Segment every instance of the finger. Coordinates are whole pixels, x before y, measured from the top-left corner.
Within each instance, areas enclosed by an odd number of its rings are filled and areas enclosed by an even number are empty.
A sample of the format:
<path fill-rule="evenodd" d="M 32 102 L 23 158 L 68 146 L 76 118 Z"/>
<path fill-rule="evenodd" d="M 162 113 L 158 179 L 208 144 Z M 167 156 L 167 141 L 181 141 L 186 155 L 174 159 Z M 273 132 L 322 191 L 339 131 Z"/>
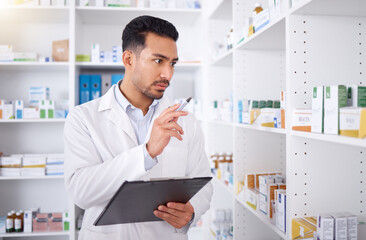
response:
<path fill-rule="evenodd" d="M 175 118 L 179 118 L 179 117 L 188 115 L 188 112 L 182 111 L 174 111 L 176 112 L 171 112 L 167 113 L 163 116 L 160 119 L 160 120 L 162 123 L 166 123 L 171 121 Z"/>
<path fill-rule="evenodd" d="M 181 141 L 183 140 L 182 136 L 175 130 L 169 130 L 170 132 L 169 133 L 170 137 L 174 137 Z"/>
<path fill-rule="evenodd" d="M 181 104 L 178 103 L 178 104 L 173 105 L 164 110 L 160 115 L 160 117 L 161 117 L 170 112 L 173 112 L 177 110 Z"/>
<path fill-rule="evenodd" d="M 161 205 L 163 206 L 159 206 L 158 209 L 160 211 L 168 213 L 176 217 L 181 218 L 185 213 L 179 210 L 177 210 L 173 208 L 169 208 L 165 206 Z"/>
<path fill-rule="evenodd" d="M 173 202 L 169 202 L 167 205 L 168 208 L 172 208 L 177 210 L 185 212 L 187 208 L 186 204 L 182 203 Z"/>
<path fill-rule="evenodd" d="M 176 130 L 182 135 L 184 134 L 184 132 L 181 126 L 179 125 L 175 122 L 171 122 L 167 124 L 166 127 L 167 129 L 171 130 L 175 129 Z"/>
<path fill-rule="evenodd" d="M 165 221 L 171 225 L 176 228 L 181 228 L 184 224 L 184 222 L 180 219 L 168 213 L 166 213 L 161 211 L 155 210 L 154 213 L 155 216 Z"/>

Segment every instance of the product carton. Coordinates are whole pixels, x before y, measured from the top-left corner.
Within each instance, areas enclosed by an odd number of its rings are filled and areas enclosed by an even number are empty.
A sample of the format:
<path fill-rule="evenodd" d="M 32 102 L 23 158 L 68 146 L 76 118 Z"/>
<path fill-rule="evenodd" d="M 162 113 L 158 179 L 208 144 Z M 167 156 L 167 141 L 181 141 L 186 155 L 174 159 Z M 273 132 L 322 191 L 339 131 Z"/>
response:
<path fill-rule="evenodd" d="M 245 200 L 245 201 L 252 209 L 256 210 L 259 205 L 259 200 L 258 202 L 259 195 L 258 191 L 254 189 L 246 189 Z"/>
<path fill-rule="evenodd" d="M 28 233 L 32 232 L 32 211 L 25 211 L 24 213 L 24 217 L 23 221 L 24 225 L 23 232 Z"/>
<path fill-rule="evenodd" d="M 324 133 L 331 134 L 339 134 L 339 119 L 340 121 L 339 113 L 339 109 L 347 106 L 347 90 L 346 86 L 342 85 L 337 85 L 335 86 L 329 86 L 325 87 L 324 95 Z"/>
<path fill-rule="evenodd" d="M 298 131 L 312 132 L 311 131 L 311 126 L 312 110 L 310 109 L 295 109 L 294 111 L 293 109 L 293 114 L 292 129 Z"/>
<path fill-rule="evenodd" d="M 0 167 L 3 168 L 17 168 L 21 167 L 21 163 L 22 159 L 23 158 L 15 156 L 12 156 L 8 157 L 0 157 Z"/>
<path fill-rule="evenodd" d="M 264 10 L 257 14 L 254 14 L 253 16 L 253 20 L 254 32 L 257 32 L 267 25 L 270 21 L 269 11 L 268 9 L 264 9 Z"/>
<path fill-rule="evenodd" d="M 345 108 L 341 108 L 340 111 L 340 135 L 352 137 L 361 138 L 361 139 L 366 138 L 366 108 L 358 108 L 349 107 Z"/>
<path fill-rule="evenodd" d="M 274 192 L 277 188 L 278 190 L 278 185 L 274 183 L 270 183 L 269 185 L 268 183 L 267 198 L 268 202 L 267 203 L 268 214 L 269 218 L 272 218 L 273 216 L 273 206 L 272 202 L 274 202 L 275 198 Z"/>
<path fill-rule="evenodd" d="M 317 231 L 318 239 L 321 240 L 334 240 L 334 219 L 331 215 L 327 214 L 319 214 L 317 218 Z"/>
<path fill-rule="evenodd" d="M 348 106 L 357 107 L 366 107 L 366 86 L 363 86 L 353 85 L 348 88 L 348 97 L 349 103 L 348 101 Z M 351 102 L 351 106 L 350 104 Z"/>
<path fill-rule="evenodd" d="M 292 234 L 291 239 L 310 239 L 314 237 L 314 233 L 317 231 L 317 227 L 309 222 L 302 218 L 294 218 L 296 219 L 292 219 Z"/>
<path fill-rule="evenodd" d="M 347 216 L 341 213 L 332 213 L 331 215 L 334 219 L 335 223 L 335 227 L 334 232 L 335 240 L 348 240 L 347 233 L 348 233 L 347 228 Z"/>
<path fill-rule="evenodd" d="M 52 56 L 55 62 L 65 62 L 69 61 L 69 40 L 67 39 L 65 40 L 53 41 L 52 44 Z"/>
<path fill-rule="evenodd" d="M 357 236 L 358 232 L 357 229 L 358 223 L 357 216 L 349 213 L 347 212 L 345 212 L 344 215 L 346 216 L 347 220 L 347 232 L 348 240 L 357 240 Z"/>
<path fill-rule="evenodd" d="M 324 90 L 323 86 L 319 86 L 321 87 L 314 87 L 313 89 L 312 104 L 312 110 L 311 127 L 311 131 L 315 133 L 323 133 L 324 129 L 324 96 Z"/>
<path fill-rule="evenodd" d="M 267 195 L 260 193 L 259 194 L 259 210 L 263 213 L 267 215 L 268 211 L 268 199 Z"/>
<path fill-rule="evenodd" d="M 272 176 L 259 176 L 259 192 L 263 194 L 267 195 L 268 189 L 268 184 L 270 183 L 274 183 L 275 181 L 274 177 Z"/>
<path fill-rule="evenodd" d="M 276 225 L 281 231 L 286 233 L 286 208 L 287 200 L 286 191 L 284 190 L 275 190 L 276 202 Z"/>

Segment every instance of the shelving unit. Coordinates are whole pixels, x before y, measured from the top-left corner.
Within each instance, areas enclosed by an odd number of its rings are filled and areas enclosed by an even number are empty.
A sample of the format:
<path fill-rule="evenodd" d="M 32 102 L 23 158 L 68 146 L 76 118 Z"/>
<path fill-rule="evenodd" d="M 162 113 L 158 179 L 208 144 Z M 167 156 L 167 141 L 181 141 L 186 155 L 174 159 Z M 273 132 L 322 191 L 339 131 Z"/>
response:
<path fill-rule="evenodd" d="M 201 47 L 201 37 L 194 39 L 196 45 L 192 46 L 192 36 L 200 36 L 202 30 L 201 9 L 163 9 L 108 7 L 80 7 L 75 5 L 75 1 L 69 1 L 70 6 L 62 7 L 19 6 L 13 7 L 0 7 L 0 29 L 2 33 L 0 44 L 13 45 L 13 52 L 35 52 L 43 57 L 52 55 L 52 41 L 58 40 L 69 39 L 69 62 L 20 62 L 0 63 L 0 98 L 10 100 L 21 99 L 28 100 L 28 90 L 30 86 L 49 86 L 51 100 L 69 99 L 69 110 L 79 103 L 79 74 L 120 74 L 124 72 L 123 63 L 105 63 L 75 62 L 75 54 L 91 54 L 91 43 L 99 43 L 102 50 L 111 51 L 113 46 L 121 44 L 122 31 L 127 23 L 135 17 L 142 15 L 150 15 L 160 17 L 172 22 L 178 29 L 180 36 L 177 43 L 180 62 L 175 66 L 176 72 L 166 93 L 172 100 L 189 96 L 197 97 L 195 90 L 197 82 L 201 77 L 202 66 Z M 7 197 L 1 199 L 0 216 L 5 215 L 11 209 L 29 209 L 33 207 L 41 207 L 41 211 L 61 211 L 68 210 L 70 214 L 70 226 L 75 226 L 75 221 L 77 217 L 83 210 L 74 205 L 70 200 L 64 186 L 63 176 L 44 176 L 40 177 L 0 177 L 0 186 L 1 192 L 9 192 Z M 66 119 L 25 119 L 21 120 L 14 119 L 10 120 L 0 120 L 0 144 L 1 150 L 4 154 L 33 153 L 50 153 L 63 152 L 63 124 Z M 78 232 L 72 227 L 69 232 L 18 234 L 1 234 L 0 238 L 17 237 L 27 237 L 50 239 L 77 239 Z M 13 199 L 22 199 L 17 202 Z M 47 194 L 47 199 L 42 198 Z"/>
<path fill-rule="evenodd" d="M 214 137 L 206 140 L 208 153 L 233 151 L 234 167 L 234 183 L 243 180 L 245 173 L 278 171 L 287 175 L 287 233 L 282 233 L 267 217 L 248 206 L 237 195 L 233 204 L 229 198 L 226 203 L 234 205 L 234 239 L 291 239 L 291 218 L 316 215 L 320 213 L 347 211 L 357 215 L 362 220 L 366 219 L 365 190 L 365 166 L 366 140 L 341 136 L 301 132 L 291 130 L 291 113 L 294 108 L 311 108 L 311 90 L 313 86 L 345 84 L 356 84 L 365 85 L 366 66 L 364 56 L 366 52 L 366 1 L 354 0 L 346 2 L 339 0 L 305 0 L 290 8 L 287 1 L 281 1 L 281 16 L 253 35 L 247 38 L 228 52 L 213 61 L 209 58 L 206 64 L 209 70 L 204 75 L 207 91 L 214 93 L 205 95 L 204 109 L 211 109 L 213 100 L 227 99 L 232 92 L 234 106 L 233 123 L 210 120 L 208 116 L 203 122 L 205 134 Z M 260 100 L 279 99 L 281 89 L 287 92 L 286 129 L 259 127 L 237 123 L 237 100 L 242 98 Z M 206 34 L 221 32 L 221 38 L 225 37 L 231 25 L 234 29 L 241 29 L 243 18 L 251 16 L 256 1 L 234 1 L 215 1 L 216 6 L 206 11 L 206 25 L 210 28 Z M 210 74 L 214 67 L 227 74 Z M 227 189 L 219 192 L 224 196 L 234 195 Z M 219 181 L 217 191 L 226 187 Z M 266 1 L 262 1 L 262 6 L 267 7 Z M 364 239 L 365 235 L 359 235 L 359 239 Z M 229 16 L 221 13 L 222 8 Z M 231 149 L 226 143 L 233 143 Z M 208 37 L 212 44 L 215 39 Z M 207 53 L 214 52 L 211 47 Z M 233 11 L 227 11 L 231 5 Z M 210 116 L 210 111 L 203 115 Z M 344 191 L 340 196 L 338 191 Z M 231 24 L 226 23 L 231 20 Z"/>

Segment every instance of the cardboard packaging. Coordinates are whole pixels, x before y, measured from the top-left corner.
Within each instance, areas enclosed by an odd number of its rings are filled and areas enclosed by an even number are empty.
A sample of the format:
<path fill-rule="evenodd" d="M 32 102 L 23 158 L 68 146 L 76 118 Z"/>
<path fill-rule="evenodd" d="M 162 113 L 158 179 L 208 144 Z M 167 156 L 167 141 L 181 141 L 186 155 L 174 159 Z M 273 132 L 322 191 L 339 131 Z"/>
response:
<path fill-rule="evenodd" d="M 49 213 L 48 216 L 48 231 L 52 232 L 57 231 L 63 231 L 63 224 L 62 213 Z"/>
<path fill-rule="evenodd" d="M 310 109 L 296 109 L 292 111 L 294 112 L 293 113 L 292 130 L 308 132 L 311 132 L 311 126 L 312 110 Z"/>
<path fill-rule="evenodd" d="M 319 86 L 321 87 L 313 87 L 312 106 L 311 130 L 312 132 L 317 133 L 323 133 L 324 129 L 324 90 L 323 86 Z"/>
<path fill-rule="evenodd" d="M 14 113 L 14 106 L 12 101 L 8 101 L 10 102 L 5 102 L 2 106 L 2 119 L 6 120 L 13 119 L 15 118 Z"/>
<path fill-rule="evenodd" d="M 257 14 L 254 14 L 253 17 L 253 21 L 254 31 L 257 32 L 267 25 L 270 21 L 269 10 L 267 9 L 262 9 L 264 10 Z"/>
<path fill-rule="evenodd" d="M 346 107 L 348 108 L 344 108 L 340 109 L 340 135 L 352 137 L 361 138 L 361 139 L 366 138 L 366 108 L 360 108 Z"/>
<path fill-rule="evenodd" d="M 348 240 L 357 240 L 358 232 L 357 228 L 358 224 L 358 221 L 357 216 L 347 212 L 343 213 L 343 215 L 345 215 L 347 219 L 347 234 Z"/>
<path fill-rule="evenodd" d="M 91 62 L 95 63 L 99 63 L 100 61 L 100 48 L 99 44 L 92 44 L 91 47 Z"/>
<path fill-rule="evenodd" d="M 15 119 L 23 119 L 23 111 L 24 105 L 23 100 L 16 100 L 14 104 Z"/>
<path fill-rule="evenodd" d="M 50 91 L 49 87 L 30 87 L 29 90 L 29 102 L 31 107 L 35 107 L 38 108 L 40 100 L 49 100 Z"/>
<path fill-rule="evenodd" d="M 276 202 L 276 209 L 277 207 L 276 214 L 276 225 L 282 232 L 286 233 L 286 210 L 287 200 L 286 191 L 284 190 L 275 190 Z"/>
<path fill-rule="evenodd" d="M 45 168 L 46 164 L 46 156 L 44 155 L 24 155 L 23 160 L 22 167 L 25 168 Z"/>
<path fill-rule="evenodd" d="M 348 233 L 347 228 L 347 216 L 341 213 L 333 213 L 330 215 L 334 218 L 335 226 L 334 232 L 335 238 L 333 239 L 338 240 L 348 240 L 347 233 Z"/>
<path fill-rule="evenodd" d="M 23 119 L 38 119 L 40 118 L 40 114 L 38 108 L 24 108 L 23 111 Z"/>
<path fill-rule="evenodd" d="M 309 239 L 314 237 L 314 233 L 317 231 L 317 227 L 311 223 L 302 218 L 294 218 L 296 219 L 292 219 L 292 234 L 291 239 Z"/>
<path fill-rule="evenodd" d="M 65 62 L 69 61 L 69 40 L 67 39 L 65 40 L 53 41 L 52 44 L 52 56 L 55 62 Z"/>
<path fill-rule="evenodd" d="M 20 168 L 0 168 L 0 176 L 9 177 L 16 177 L 20 176 Z"/>
<path fill-rule="evenodd" d="M 263 194 L 267 195 L 268 191 L 268 186 L 270 183 L 274 183 L 275 181 L 274 177 L 272 176 L 259 176 L 259 192 Z"/>
<path fill-rule="evenodd" d="M 348 88 L 348 97 L 349 103 L 348 101 L 348 106 L 357 107 L 366 107 L 366 86 L 363 86 L 353 85 Z"/>
<path fill-rule="evenodd" d="M 24 168 L 25 167 L 21 168 L 21 174 L 19 175 L 24 176 L 44 176 L 45 174 L 45 168 L 40 167 Z"/>
<path fill-rule="evenodd" d="M 346 86 L 342 85 L 338 85 L 334 86 L 329 86 L 325 87 L 324 94 L 324 133 L 331 134 L 339 134 L 339 109 L 347 106 L 347 90 Z"/>
<path fill-rule="evenodd" d="M 17 168 L 21 167 L 22 158 L 20 157 L 15 156 L 12 156 L 8 157 L 0 157 L 0 168 Z"/>
<path fill-rule="evenodd" d="M 35 219 L 34 217 L 32 222 L 33 228 L 33 232 L 44 232 L 48 231 L 48 214 L 46 213 L 37 213 Z"/>
<path fill-rule="evenodd" d="M 245 201 L 252 209 L 257 210 L 257 207 L 259 207 L 259 200 L 258 202 L 259 195 L 258 191 L 257 191 L 254 189 L 246 189 L 245 200 Z"/>
<path fill-rule="evenodd" d="M 24 214 L 23 225 L 24 223 L 23 232 L 28 233 L 32 232 L 32 211 L 25 211 Z"/>
<path fill-rule="evenodd" d="M 267 203 L 268 214 L 269 218 L 271 218 L 273 217 L 274 207 L 273 209 L 274 203 L 273 205 L 275 198 L 274 191 L 278 189 L 278 185 L 274 183 L 270 183 L 269 185 L 268 183 L 267 198 L 268 202 Z"/>
<path fill-rule="evenodd" d="M 317 218 L 317 231 L 318 239 L 321 240 L 334 240 L 334 219 L 331 215 L 327 214 L 319 214 Z"/>

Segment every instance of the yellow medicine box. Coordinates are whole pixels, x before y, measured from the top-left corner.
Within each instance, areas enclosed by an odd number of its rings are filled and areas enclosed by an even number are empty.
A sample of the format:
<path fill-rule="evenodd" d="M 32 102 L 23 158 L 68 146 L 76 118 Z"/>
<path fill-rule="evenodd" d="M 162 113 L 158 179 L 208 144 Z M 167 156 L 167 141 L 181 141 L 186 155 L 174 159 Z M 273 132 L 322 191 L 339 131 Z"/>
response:
<path fill-rule="evenodd" d="M 294 218 L 296 219 L 292 219 L 292 234 L 291 239 L 302 239 L 313 238 L 314 234 L 314 231 L 315 233 L 317 229 L 316 225 L 315 225 L 308 221 L 302 218 Z"/>
<path fill-rule="evenodd" d="M 366 108 L 357 108 L 349 107 L 351 108 L 346 107 L 348 108 L 341 108 L 340 111 L 340 135 L 352 137 L 361 138 L 361 139 L 366 138 Z"/>

